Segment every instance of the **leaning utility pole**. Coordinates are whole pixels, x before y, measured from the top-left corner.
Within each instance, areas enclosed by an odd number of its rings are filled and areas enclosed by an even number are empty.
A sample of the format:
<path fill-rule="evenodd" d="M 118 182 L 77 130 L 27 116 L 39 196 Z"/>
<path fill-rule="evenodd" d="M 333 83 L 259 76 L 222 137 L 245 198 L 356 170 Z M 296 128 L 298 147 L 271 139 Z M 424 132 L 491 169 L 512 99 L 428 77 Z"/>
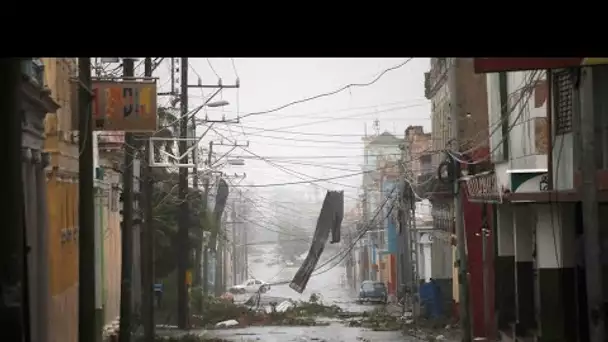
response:
<path fill-rule="evenodd" d="M 152 213 L 153 209 L 152 197 L 153 193 L 153 182 L 150 164 L 150 144 L 147 138 L 143 140 L 145 146 L 142 160 L 140 165 L 141 171 L 140 187 L 142 195 L 141 209 L 143 212 L 143 224 L 141 232 L 141 258 L 142 280 L 142 323 L 144 331 L 144 340 L 152 342 L 155 338 L 154 309 L 154 244 L 153 219 Z M 144 77 L 148 78 L 152 77 L 152 61 L 151 57 L 146 57 L 144 63 Z"/>
<path fill-rule="evenodd" d="M 129 342 L 131 339 L 131 325 L 132 283 L 133 247 L 133 204 L 134 200 L 133 191 L 133 181 L 134 139 L 133 133 L 126 131 L 125 136 L 124 162 L 123 169 L 123 190 L 121 195 L 122 203 L 122 238 L 121 245 L 122 249 L 121 274 L 120 319 L 119 342 Z M 134 60 L 131 58 L 123 58 L 123 79 L 133 78 L 134 74 Z"/>
<path fill-rule="evenodd" d="M 80 153 L 79 162 L 79 226 L 83 228 L 79 235 L 79 341 L 99 341 L 101 335 L 96 323 L 96 311 L 95 300 L 96 296 L 95 269 L 95 245 L 94 212 L 93 147 L 91 100 L 91 65 L 90 58 L 79 58 L 79 74 L 80 84 L 78 97 L 79 103 L 79 149 Z"/>
<path fill-rule="evenodd" d="M 466 239 L 463 214 L 462 209 L 462 198 L 459 184 L 461 172 L 460 171 L 460 163 L 452 158 L 451 158 L 455 165 L 455 172 L 453 181 L 454 201 L 455 228 L 457 237 L 458 263 L 459 301 L 460 320 L 463 334 L 462 341 L 467 342 L 472 341 L 468 279 Z M 456 81 L 457 75 L 457 58 L 449 58 L 448 69 L 448 78 L 450 101 L 450 116 L 452 124 L 452 129 L 456 146 L 453 147 L 454 153 L 459 153 L 460 135 L 459 125 L 460 111 L 461 106 L 459 102 L 458 85 Z"/>
<path fill-rule="evenodd" d="M 603 291 L 602 248 L 603 235 L 599 225 L 599 211 L 597 197 L 597 190 L 595 144 L 600 142 L 595 141 L 595 108 L 593 80 L 593 67 L 585 67 L 580 70 L 580 88 L 573 91 L 579 94 L 580 101 L 581 149 L 581 166 L 582 184 L 581 188 L 582 198 L 582 213 L 584 228 L 585 266 L 587 298 L 589 321 L 589 341 L 594 342 L 605 341 L 605 315 Z"/>
<path fill-rule="evenodd" d="M 178 327 L 182 329 L 188 328 L 188 300 L 187 275 L 189 260 L 189 235 L 190 213 L 188 199 L 188 169 L 182 166 L 179 170 L 178 196 L 179 204 L 177 259 L 177 279 L 178 301 Z M 181 87 L 180 100 L 181 112 L 179 128 L 180 137 L 179 144 L 179 154 L 182 156 L 187 153 L 188 107 L 188 58 L 184 56 L 181 60 L 181 78 L 180 76 Z"/>

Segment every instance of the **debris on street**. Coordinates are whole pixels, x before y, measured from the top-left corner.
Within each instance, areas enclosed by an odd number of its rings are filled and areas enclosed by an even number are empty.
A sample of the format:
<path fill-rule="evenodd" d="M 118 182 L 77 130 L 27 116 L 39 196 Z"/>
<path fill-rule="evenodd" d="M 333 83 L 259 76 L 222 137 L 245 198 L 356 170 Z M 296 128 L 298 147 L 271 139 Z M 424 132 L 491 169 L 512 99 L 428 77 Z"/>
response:
<path fill-rule="evenodd" d="M 217 329 L 236 328 L 240 328 L 250 326 L 271 326 L 275 325 L 302 326 L 317 326 L 328 325 L 328 322 L 319 322 L 316 318 L 323 317 L 340 317 L 343 313 L 341 308 L 336 305 L 325 305 L 319 300 L 320 296 L 316 294 L 312 294 L 308 302 L 300 301 L 285 300 L 280 303 L 271 302 L 269 306 L 264 308 L 246 305 L 249 303 L 237 304 L 220 298 L 208 297 L 202 299 L 204 300 L 201 313 L 193 315 L 192 324 L 193 328 Z"/>
<path fill-rule="evenodd" d="M 461 339 L 461 333 L 458 325 L 446 324 L 440 320 L 434 320 L 419 319 L 415 323 L 409 324 L 405 324 L 403 334 L 410 336 L 429 341 L 457 341 Z"/>
<path fill-rule="evenodd" d="M 396 331 L 402 329 L 402 322 L 396 317 L 388 312 L 384 309 L 377 309 L 373 311 L 368 313 L 368 312 L 363 313 L 360 318 L 347 321 L 348 327 L 361 327 L 371 329 L 375 331 Z"/>
<path fill-rule="evenodd" d="M 237 320 L 231 319 L 232 320 L 228 320 L 216 323 L 215 327 L 218 328 L 224 328 L 231 327 L 239 325 L 239 323 Z"/>

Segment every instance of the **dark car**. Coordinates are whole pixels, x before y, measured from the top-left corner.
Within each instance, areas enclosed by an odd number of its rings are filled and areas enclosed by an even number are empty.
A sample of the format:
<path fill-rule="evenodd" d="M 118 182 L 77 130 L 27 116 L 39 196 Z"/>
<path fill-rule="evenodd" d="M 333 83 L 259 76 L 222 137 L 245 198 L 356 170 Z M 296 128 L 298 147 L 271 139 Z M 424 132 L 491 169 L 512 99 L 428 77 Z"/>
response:
<path fill-rule="evenodd" d="M 363 281 L 360 286 L 358 302 L 360 303 L 367 302 L 377 302 L 387 304 L 387 290 L 386 286 L 383 282 L 373 281 Z"/>

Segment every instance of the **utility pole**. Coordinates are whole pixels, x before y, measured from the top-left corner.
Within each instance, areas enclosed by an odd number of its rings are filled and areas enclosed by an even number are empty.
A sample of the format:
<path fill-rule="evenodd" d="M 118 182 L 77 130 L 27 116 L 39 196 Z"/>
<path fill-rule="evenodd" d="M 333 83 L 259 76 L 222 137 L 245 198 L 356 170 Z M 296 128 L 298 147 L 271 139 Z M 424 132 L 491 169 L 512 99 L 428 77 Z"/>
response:
<path fill-rule="evenodd" d="M 417 318 L 420 312 L 420 262 L 419 239 L 420 237 L 417 230 L 416 221 L 416 199 L 411 188 L 410 188 L 409 205 L 410 205 L 409 214 L 410 223 L 408 229 L 410 233 L 411 250 L 414 252 L 412 274 L 412 280 L 413 286 L 412 288 L 417 290 L 413 294 L 417 299 L 414 303 L 413 309 Z M 406 185 L 410 187 L 410 184 Z"/>
<path fill-rule="evenodd" d="M 142 247 L 141 252 L 142 284 L 142 320 L 144 332 L 144 340 L 149 341 L 153 341 L 155 337 L 154 309 L 154 239 L 152 207 L 153 183 L 150 164 L 150 144 L 147 138 L 143 142 L 145 146 L 141 166 L 141 174 L 140 187 L 142 194 L 143 228 L 141 234 Z M 151 57 L 146 57 L 144 63 L 144 77 L 148 78 L 152 77 L 152 61 Z"/>
<path fill-rule="evenodd" d="M 412 294 L 417 285 L 415 282 L 413 275 L 412 262 L 412 252 L 413 252 L 411 240 L 410 217 L 409 203 L 412 199 L 412 192 L 409 183 L 406 179 L 406 172 L 407 172 L 405 160 L 402 157 L 400 164 L 400 195 L 399 193 L 400 207 L 399 224 L 401 228 L 401 232 L 403 243 L 404 257 L 403 264 L 401 268 L 403 284 L 400 284 L 400 290 L 403 291 L 404 300 L 403 311 L 405 312 L 406 308 L 411 302 L 411 295 L 407 294 Z M 407 145 L 405 151 L 410 152 Z M 411 291 L 405 291 L 407 287 Z M 406 157 L 410 158 L 409 152 Z"/>
<path fill-rule="evenodd" d="M 133 181 L 134 139 L 133 133 L 126 131 L 125 140 L 123 175 L 123 190 L 121 196 L 123 205 L 122 212 L 122 238 L 121 245 L 122 249 L 121 274 L 120 321 L 119 342 L 131 342 L 131 326 L 132 284 L 133 246 Z M 123 79 L 128 79 L 134 77 L 134 60 L 131 58 L 123 58 Z M 92 171 L 87 173 L 92 175 Z"/>
<path fill-rule="evenodd" d="M 489 277 L 489 266 L 487 263 L 487 240 L 490 236 L 490 231 L 488 227 L 487 203 L 482 203 L 482 222 L 481 233 L 477 234 L 482 238 L 482 258 L 483 280 L 483 289 L 484 311 L 484 329 L 486 340 L 489 340 L 491 336 L 490 331 L 492 324 L 490 317 L 490 306 Z"/>
<path fill-rule="evenodd" d="M 248 246 L 249 244 L 248 239 L 248 235 L 246 222 L 243 222 L 242 230 L 244 247 L 243 246 L 244 252 L 243 250 L 244 255 L 243 257 L 244 269 L 244 273 L 243 278 L 245 281 L 248 277 L 249 272 L 248 267 Z M 243 197 L 242 190 L 239 190 L 239 201 L 245 208 L 245 205 L 243 201 Z M 242 212 L 240 213 L 244 216 L 241 217 L 246 217 L 248 213 L 246 212 Z"/>
<path fill-rule="evenodd" d="M 208 269 L 209 259 L 208 261 L 209 253 L 209 248 L 208 241 L 205 241 L 203 248 L 203 274 L 202 278 L 203 284 L 203 292 L 206 296 L 209 292 L 208 285 Z M 209 180 L 210 174 L 206 172 L 204 179 L 204 208 L 206 214 L 210 213 L 208 206 L 209 190 Z M 209 148 L 207 160 L 207 167 L 209 170 L 212 164 L 213 146 L 213 141 L 209 141 Z M 205 221 L 206 223 L 211 222 L 212 215 L 207 216 Z"/>
<path fill-rule="evenodd" d="M 457 238 L 457 247 L 459 260 L 458 265 L 459 297 L 459 302 L 460 320 L 463 333 L 462 342 L 468 342 L 472 341 L 468 279 L 467 253 L 466 246 L 466 239 L 463 214 L 462 209 L 462 198 L 459 185 L 460 177 L 460 163 L 452 158 L 455 168 L 455 172 L 453 181 L 454 203 L 455 227 Z M 459 126 L 461 106 L 459 102 L 458 86 L 457 81 L 457 58 L 449 58 L 448 69 L 448 80 L 450 96 L 450 115 L 455 144 L 455 153 L 459 153 L 460 135 Z"/>
<path fill-rule="evenodd" d="M 580 102 L 581 145 L 582 209 L 584 229 L 585 263 L 588 311 L 589 319 L 589 337 L 591 342 L 605 341 L 605 320 L 603 292 L 603 276 L 601 254 L 603 237 L 599 225 L 599 211 L 597 197 L 597 189 L 595 148 L 596 144 L 595 137 L 595 108 L 593 80 L 593 67 L 585 67 L 580 70 L 580 87 L 573 92 L 579 94 Z"/>
<path fill-rule="evenodd" d="M 179 168 L 179 182 L 178 187 L 179 213 L 178 224 L 177 279 L 178 301 L 178 328 L 183 329 L 188 329 L 188 292 L 186 275 L 188 270 L 189 258 L 189 235 L 190 213 L 188 199 L 188 168 Z M 181 95 L 180 105 L 181 107 L 181 118 L 179 126 L 180 137 L 179 146 L 179 151 L 180 155 L 184 155 L 187 150 L 187 139 L 188 122 L 187 118 L 188 112 L 188 57 L 183 57 L 180 64 L 181 70 Z"/>
<path fill-rule="evenodd" d="M 80 230 L 79 239 L 79 341 L 99 341 L 101 337 L 100 330 L 96 325 L 96 308 L 95 303 L 96 293 L 95 270 L 95 243 L 94 218 L 94 194 L 93 165 L 93 131 L 91 105 L 91 63 L 90 58 L 79 58 L 79 76 L 81 84 L 78 96 L 79 104 L 79 151 L 81 151 L 79 159 L 79 226 L 84 228 Z"/>
<path fill-rule="evenodd" d="M 218 222 L 218 236 L 216 245 L 215 256 L 216 261 L 215 274 L 214 293 L 217 297 L 221 295 L 224 281 L 224 264 L 225 260 L 224 256 L 225 240 L 226 239 L 225 232 L 225 219 L 219 218 L 217 224 Z"/>
<path fill-rule="evenodd" d="M 236 284 L 237 266 L 237 245 L 236 240 L 237 236 L 236 231 L 237 225 L 236 218 L 237 218 L 235 205 L 237 205 L 236 201 L 233 201 L 231 216 L 232 226 L 232 282 Z"/>
<path fill-rule="evenodd" d="M 175 93 L 175 57 L 171 57 L 170 62 L 171 60 L 171 94 L 174 95 Z"/>
<path fill-rule="evenodd" d="M 195 260 L 193 270 L 193 287 L 200 287 L 201 283 L 201 262 L 203 246 L 202 247 L 204 235 L 199 223 L 199 227 L 196 231 L 200 233 L 200 242 L 195 249 Z M 192 170 L 193 174 L 193 186 L 198 200 L 198 196 L 203 196 L 199 192 L 198 147 L 194 147 L 192 151 L 192 162 L 194 166 Z M 201 206 L 198 210 L 200 214 L 199 219 L 206 214 L 206 199 L 201 197 L 202 201 L 201 201 L 205 206 Z M 194 114 L 191 119 L 192 129 L 192 138 L 196 137 L 196 119 Z M 197 200 L 196 203 L 200 203 Z"/>

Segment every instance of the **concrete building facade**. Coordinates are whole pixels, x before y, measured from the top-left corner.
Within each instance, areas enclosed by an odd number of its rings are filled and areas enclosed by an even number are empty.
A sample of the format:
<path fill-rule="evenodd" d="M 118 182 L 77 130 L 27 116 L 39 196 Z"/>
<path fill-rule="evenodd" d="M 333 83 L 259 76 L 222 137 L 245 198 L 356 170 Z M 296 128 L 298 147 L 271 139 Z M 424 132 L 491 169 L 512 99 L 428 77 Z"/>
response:
<path fill-rule="evenodd" d="M 488 153 L 488 110 L 485 78 L 474 73 L 472 58 L 431 58 L 431 71 L 425 74 L 425 96 L 431 100 L 432 108 L 431 120 L 433 129 L 431 136 L 433 149 L 432 172 L 420 177 L 418 188 L 420 197 L 429 197 L 432 205 L 433 227 L 432 257 L 433 263 L 431 270 L 432 278 L 437 280 L 444 293 L 451 293 L 456 306 L 458 305 L 458 294 L 455 290 L 454 279 L 456 261 L 453 257 L 455 251 L 454 196 L 451 184 L 435 180 L 438 167 L 449 158 L 444 151 L 448 149 L 459 151 L 465 159 L 469 158 L 476 160 L 486 158 Z M 479 296 L 493 277 L 493 268 L 485 266 L 493 264 L 491 244 L 485 244 L 480 238 L 482 231 L 491 230 L 491 215 L 483 215 L 488 211 L 488 207 L 471 201 L 466 190 L 457 195 L 462 197 L 469 274 L 474 332 L 474 336 L 486 336 L 486 320 L 493 320 L 485 315 L 488 312 L 493 315 L 493 293 L 489 295 Z M 451 117 L 452 106 L 458 106 L 458 118 Z M 459 133 L 453 131 L 453 120 L 458 120 Z M 467 170 L 466 160 L 460 164 Z M 450 313 L 450 307 L 447 306 L 445 312 Z M 450 68 L 455 68 L 453 73 L 449 72 Z M 458 88 L 451 89 L 451 84 Z M 449 77 L 456 77 L 452 81 Z M 457 135 L 458 141 L 454 140 Z"/>
<path fill-rule="evenodd" d="M 77 341 L 78 325 L 78 221 L 78 178 L 78 156 L 77 133 L 71 130 L 72 109 L 71 78 L 77 76 L 77 62 L 75 58 L 43 58 L 46 74 L 45 81 L 53 98 L 61 107 L 55 112 L 47 114 L 45 120 L 45 151 L 49 154 L 50 162 L 46 169 L 49 210 L 49 246 L 48 265 L 51 277 L 50 295 L 51 299 L 49 310 L 50 318 L 50 329 L 49 336 L 51 341 Z"/>
<path fill-rule="evenodd" d="M 46 170 L 50 162 L 49 157 L 44 148 L 44 139 L 45 127 L 44 118 L 47 113 L 55 113 L 60 106 L 50 95 L 50 90 L 46 81 L 44 62 L 39 58 L 22 59 L 21 66 L 21 82 L 18 93 L 20 98 L 17 109 L 22 114 L 22 165 L 24 193 L 24 211 L 25 239 L 28 249 L 26 261 L 27 269 L 30 328 L 31 339 L 38 341 L 51 341 L 52 328 L 51 319 L 51 286 L 55 279 L 49 269 L 48 263 L 50 252 L 49 240 L 53 238 L 48 218 L 48 204 L 52 202 L 47 194 L 46 179 Z"/>
<path fill-rule="evenodd" d="M 366 269 L 369 275 L 368 280 L 379 280 L 382 258 L 378 256 L 387 249 L 388 245 L 385 212 L 387 205 L 386 197 L 388 194 L 383 187 L 383 171 L 393 169 L 396 177 L 397 171 L 396 167 L 401 154 L 399 147 L 402 141 L 389 132 L 377 133 L 373 135 L 364 137 L 364 151 L 362 190 L 361 198 L 362 206 L 362 215 L 361 219 L 364 224 L 370 224 L 369 231 L 362 240 L 363 246 L 360 252 L 366 254 L 369 265 Z M 399 189 L 391 189 L 387 192 L 397 193 Z"/>

